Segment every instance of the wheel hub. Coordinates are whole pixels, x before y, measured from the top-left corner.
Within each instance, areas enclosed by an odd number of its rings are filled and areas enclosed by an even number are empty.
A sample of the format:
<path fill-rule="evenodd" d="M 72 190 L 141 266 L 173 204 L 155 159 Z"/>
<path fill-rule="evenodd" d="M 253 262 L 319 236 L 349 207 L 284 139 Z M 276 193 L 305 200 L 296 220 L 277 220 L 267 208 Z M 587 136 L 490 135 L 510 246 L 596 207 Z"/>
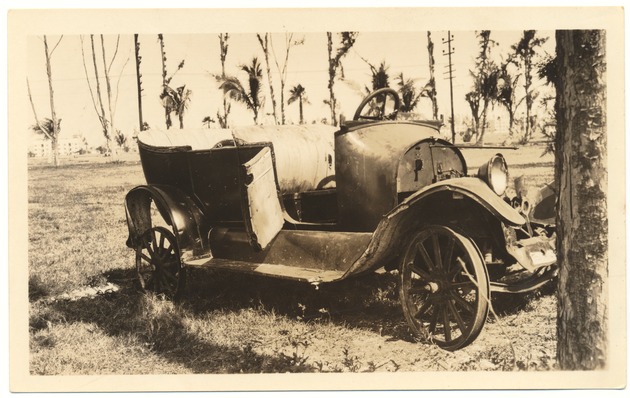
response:
<path fill-rule="evenodd" d="M 424 287 L 425 290 L 432 294 L 434 294 L 441 290 L 440 285 L 436 282 L 428 282 Z"/>

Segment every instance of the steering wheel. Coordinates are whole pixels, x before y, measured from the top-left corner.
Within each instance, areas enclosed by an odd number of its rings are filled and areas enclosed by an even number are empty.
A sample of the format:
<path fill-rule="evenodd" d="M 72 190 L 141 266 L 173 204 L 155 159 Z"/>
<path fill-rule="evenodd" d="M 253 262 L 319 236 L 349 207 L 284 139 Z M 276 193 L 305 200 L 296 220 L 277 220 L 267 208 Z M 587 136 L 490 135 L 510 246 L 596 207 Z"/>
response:
<path fill-rule="evenodd" d="M 356 121 L 363 119 L 368 120 L 393 120 L 396 118 L 400 105 L 400 99 L 398 94 L 393 88 L 386 87 L 374 91 L 364 98 L 355 112 L 353 120 Z M 363 110 L 371 101 L 380 96 L 382 96 L 382 104 L 376 104 L 380 107 L 371 108 L 370 111 L 375 109 L 379 113 L 375 116 L 370 116 L 362 115 Z M 391 96 L 394 102 L 394 111 L 388 114 L 385 114 L 385 108 L 388 96 Z"/>

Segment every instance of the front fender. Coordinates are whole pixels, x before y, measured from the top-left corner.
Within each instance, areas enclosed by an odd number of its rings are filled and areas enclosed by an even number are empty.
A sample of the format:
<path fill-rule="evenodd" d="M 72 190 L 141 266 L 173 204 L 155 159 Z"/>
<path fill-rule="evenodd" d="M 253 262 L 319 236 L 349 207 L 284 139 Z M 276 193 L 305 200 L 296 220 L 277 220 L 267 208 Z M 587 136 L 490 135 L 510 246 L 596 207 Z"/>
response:
<path fill-rule="evenodd" d="M 427 214 L 432 215 L 431 222 L 435 222 L 434 209 L 427 208 L 425 201 L 442 192 L 453 192 L 453 195 L 469 198 L 485 209 L 498 220 L 509 226 L 522 226 L 527 221 L 519 213 L 497 195 L 482 181 L 476 178 L 458 178 L 440 181 L 416 192 L 407 198 L 383 217 L 380 221 L 367 248 L 361 257 L 349 268 L 344 277 L 380 268 L 382 266 L 391 266 L 390 262 L 397 259 L 407 238 L 428 219 Z"/>
<path fill-rule="evenodd" d="M 390 218 L 421 201 L 425 198 L 437 192 L 448 191 L 464 195 L 478 203 L 496 217 L 500 219 L 507 225 L 514 227 L 523 225 L 526 221 L 523 216 L 489 188 L 487 184 L 478 178 L 467 177 L 444 180 L 428 186 L 414 193 L 392 210 L 385 216 Z"/>
<path fill-rule="evenodd" d="M 208 239 L 209 228 L 200 209 L 190 197 L 177 188 L 171 186 L 155 185 L 144 185 L 133 188 L 125 197 L 125 208 L 129 233 L 126 245 L 131 248 L 136 248 L 143 233 L 152 226 L 150 207 L 152 200 L 166 222 L 171 226 L 176 237 L 181 256 L 186 257 L 200 255 L 209 250 Z"/>

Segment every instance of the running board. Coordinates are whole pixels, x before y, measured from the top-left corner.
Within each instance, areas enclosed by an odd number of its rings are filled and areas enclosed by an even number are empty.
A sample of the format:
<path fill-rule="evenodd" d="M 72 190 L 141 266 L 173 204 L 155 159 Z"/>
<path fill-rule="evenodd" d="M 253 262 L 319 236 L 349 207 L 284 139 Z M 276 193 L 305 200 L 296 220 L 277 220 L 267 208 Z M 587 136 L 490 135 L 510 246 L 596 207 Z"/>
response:
<path fill-rule="evenodd" d="M 231 271 L 257 275 L 261 275 L 310 283 L 315 285 L 340 280 L 346 272 L 335 270 L 325 270 L 306 268 L 264 263 L 255 263 L 240 261 L 215 258 L 199 258 L 201 259 L 188 260 L 184 262 L 185 267 L 198 268 L 223 269 Z"/>
<path fill-rule="evenodd" d="M 524 293 L 532 291 L 541 287 L 550 281 L 558 275 L 558 269 L 554 268 L 545 272 L 544 274 L 537 276 L 531 276 L 518 283 L 511 283 L 491 282 L 490 284 L 491 292 L 512 293 Z"/>

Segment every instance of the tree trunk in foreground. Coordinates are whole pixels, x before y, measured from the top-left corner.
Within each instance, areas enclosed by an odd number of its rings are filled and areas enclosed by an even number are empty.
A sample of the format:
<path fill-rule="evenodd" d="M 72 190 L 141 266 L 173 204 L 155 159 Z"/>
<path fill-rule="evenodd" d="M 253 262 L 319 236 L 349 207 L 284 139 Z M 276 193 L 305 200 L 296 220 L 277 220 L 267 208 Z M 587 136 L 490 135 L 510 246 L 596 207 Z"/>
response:
<path fill-rule="evenodd" d="M 558 65 L 557 100 L 556 177 L 559 188 L 558 215 L 558 249 L 559 265 L 558 308 L 558 337 L 557 358 L 560 368 L 570 370 L 587 370 L 605 368 L 607 364 L 608 300 L 607 177 L 606 82 L 605 30 L 572 30 L 556 32 Z"/>

